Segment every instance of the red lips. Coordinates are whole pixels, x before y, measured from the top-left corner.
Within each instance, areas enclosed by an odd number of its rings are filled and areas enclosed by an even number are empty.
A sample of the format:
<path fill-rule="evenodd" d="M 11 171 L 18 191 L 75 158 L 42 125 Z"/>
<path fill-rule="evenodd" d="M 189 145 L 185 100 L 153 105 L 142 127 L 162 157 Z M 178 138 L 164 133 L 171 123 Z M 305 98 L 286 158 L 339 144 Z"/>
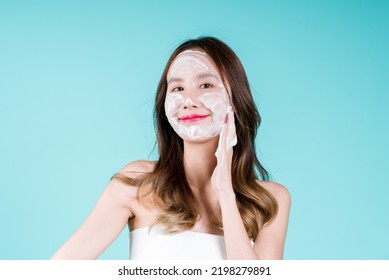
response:
<path fill-rule="evenodd" d="M 181 117 L 180 120 L 180 121 L 188 123 L 190 122 L 194 122 L 202 120 L 209 116 L 210 115 L 204 115 L 192 114 L 194 115 L 189 115 Z"/>

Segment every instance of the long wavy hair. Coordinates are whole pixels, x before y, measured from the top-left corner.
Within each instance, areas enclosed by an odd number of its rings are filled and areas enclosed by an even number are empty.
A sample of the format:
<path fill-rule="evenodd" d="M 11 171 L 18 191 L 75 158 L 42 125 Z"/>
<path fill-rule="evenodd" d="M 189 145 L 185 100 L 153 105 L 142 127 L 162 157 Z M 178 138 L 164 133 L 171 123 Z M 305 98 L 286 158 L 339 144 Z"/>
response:
<path fill-rule="evenodd" d="M 192 191 L 187 181 L 183 167 L 183 140 L 178 136 L 169 123 L 166 116 L 164 104 L 167 91 L 167 73 L 173 61 L 181 52 L 192 49 L 201 50 L 206 53 L 213 61 L 222 77 L 224 85 L 228 84 L 231 90 L 230 94 L 235 116 L 235 120 L 238 143 L 233 147 L 232 170 L 232 181 L 237 203 L 245 228 L 250 239 L 255 240 L 260 228 L 266 223 L 271 221 L 278 211 L 278 205 L 273 196 L 258 183 L 257 179 L 268 181 L 270 176 L 258 159 L 255 148 L 255 139 L 258 128 L 261 122 L 261 117 L 255 105 L 245 71 L 239 59 L 229 46 L 214 37 L 199 37 L 201 38 L 186 41 L 176 48 L 169 59 L 163 72 L 157 89 L 154 112 L 154 124 L 156 129 L 159 158 L 153 171 L 134 178 L 130 178 L 117 172 L 113 177 L 129 185 L 142 187 L 146 184 L 152 184 L 152 190 L 157 200 L 161 213 L 153 225 L 158 224 L 164 226 L 166 231 L 172 233 L 191 229 L 199 218 L 198 204 Z"/>

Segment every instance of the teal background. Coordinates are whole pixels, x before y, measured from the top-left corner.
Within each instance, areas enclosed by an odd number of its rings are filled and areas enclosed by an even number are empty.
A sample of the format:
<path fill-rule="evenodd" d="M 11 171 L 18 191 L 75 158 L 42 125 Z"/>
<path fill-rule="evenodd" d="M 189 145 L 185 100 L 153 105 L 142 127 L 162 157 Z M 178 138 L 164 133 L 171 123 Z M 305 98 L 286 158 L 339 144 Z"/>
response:
<path fill-rule="evenodd" d="M 388 153 L 389 57 L 389 1 L 206 1 L 186 1 L 179 1 L 0 1 L 0 222 L 0 259 L 47 259 L 83 222 L 113 174 L 131 160 L 155 158 L 152 113 L 155 90 L 166 61 L 176 46 L 184 40 L 202 35 L 216 36 L 231 46 L 241 59 L 246 69 L 255 99 L 263 118 L 257 142 L 260 158 L 275 180 L 288 188 L 292 197 L 292 206 L 284 259 L 389 259 L 389 204 Z M 128 259 L 128 232 L 127 228 L 100 259 Z"/>

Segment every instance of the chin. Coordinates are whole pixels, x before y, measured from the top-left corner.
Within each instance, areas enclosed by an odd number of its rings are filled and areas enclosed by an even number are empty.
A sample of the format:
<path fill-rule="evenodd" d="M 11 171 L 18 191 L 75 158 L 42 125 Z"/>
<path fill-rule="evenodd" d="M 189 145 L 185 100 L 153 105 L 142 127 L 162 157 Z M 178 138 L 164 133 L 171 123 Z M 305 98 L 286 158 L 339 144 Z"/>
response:
<path fill-rule="evenodd" d="M 218 137 L 220 133 L 218 133 L 214 135 L 200 136 L 192 136 L 184 135 L 186 136 L 180 135 L 180 136 L 183 140 L 184 141 L 190 143 L 197 143 L 199 144 L 204 143 L 215 140 L 218 140 Z"/>

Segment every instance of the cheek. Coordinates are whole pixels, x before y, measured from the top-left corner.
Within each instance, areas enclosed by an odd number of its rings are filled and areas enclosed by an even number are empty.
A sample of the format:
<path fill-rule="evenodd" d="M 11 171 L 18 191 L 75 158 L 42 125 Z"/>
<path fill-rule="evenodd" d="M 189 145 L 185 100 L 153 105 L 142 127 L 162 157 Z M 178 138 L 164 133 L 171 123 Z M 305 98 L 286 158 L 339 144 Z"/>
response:
<path fill-rule="evenodd" d="M 214 118 L 225 120 L 225 116 L 226 116 L 229 105 L 229 102 L 226 94 L 222 91 L 223 92 L 210 93 L 206 93 L 198 99 L 206 107 L 211 110 L 214 115 Z"/>
<path fill-rule="evenodd" d="M 184 99 L 182 95 L 175 93 L 170 93 L 166 95 L 165 104 L 165 110 L 167 117 L 171 117 L 175 115 L 179 110 L 184 102 Z"/>

